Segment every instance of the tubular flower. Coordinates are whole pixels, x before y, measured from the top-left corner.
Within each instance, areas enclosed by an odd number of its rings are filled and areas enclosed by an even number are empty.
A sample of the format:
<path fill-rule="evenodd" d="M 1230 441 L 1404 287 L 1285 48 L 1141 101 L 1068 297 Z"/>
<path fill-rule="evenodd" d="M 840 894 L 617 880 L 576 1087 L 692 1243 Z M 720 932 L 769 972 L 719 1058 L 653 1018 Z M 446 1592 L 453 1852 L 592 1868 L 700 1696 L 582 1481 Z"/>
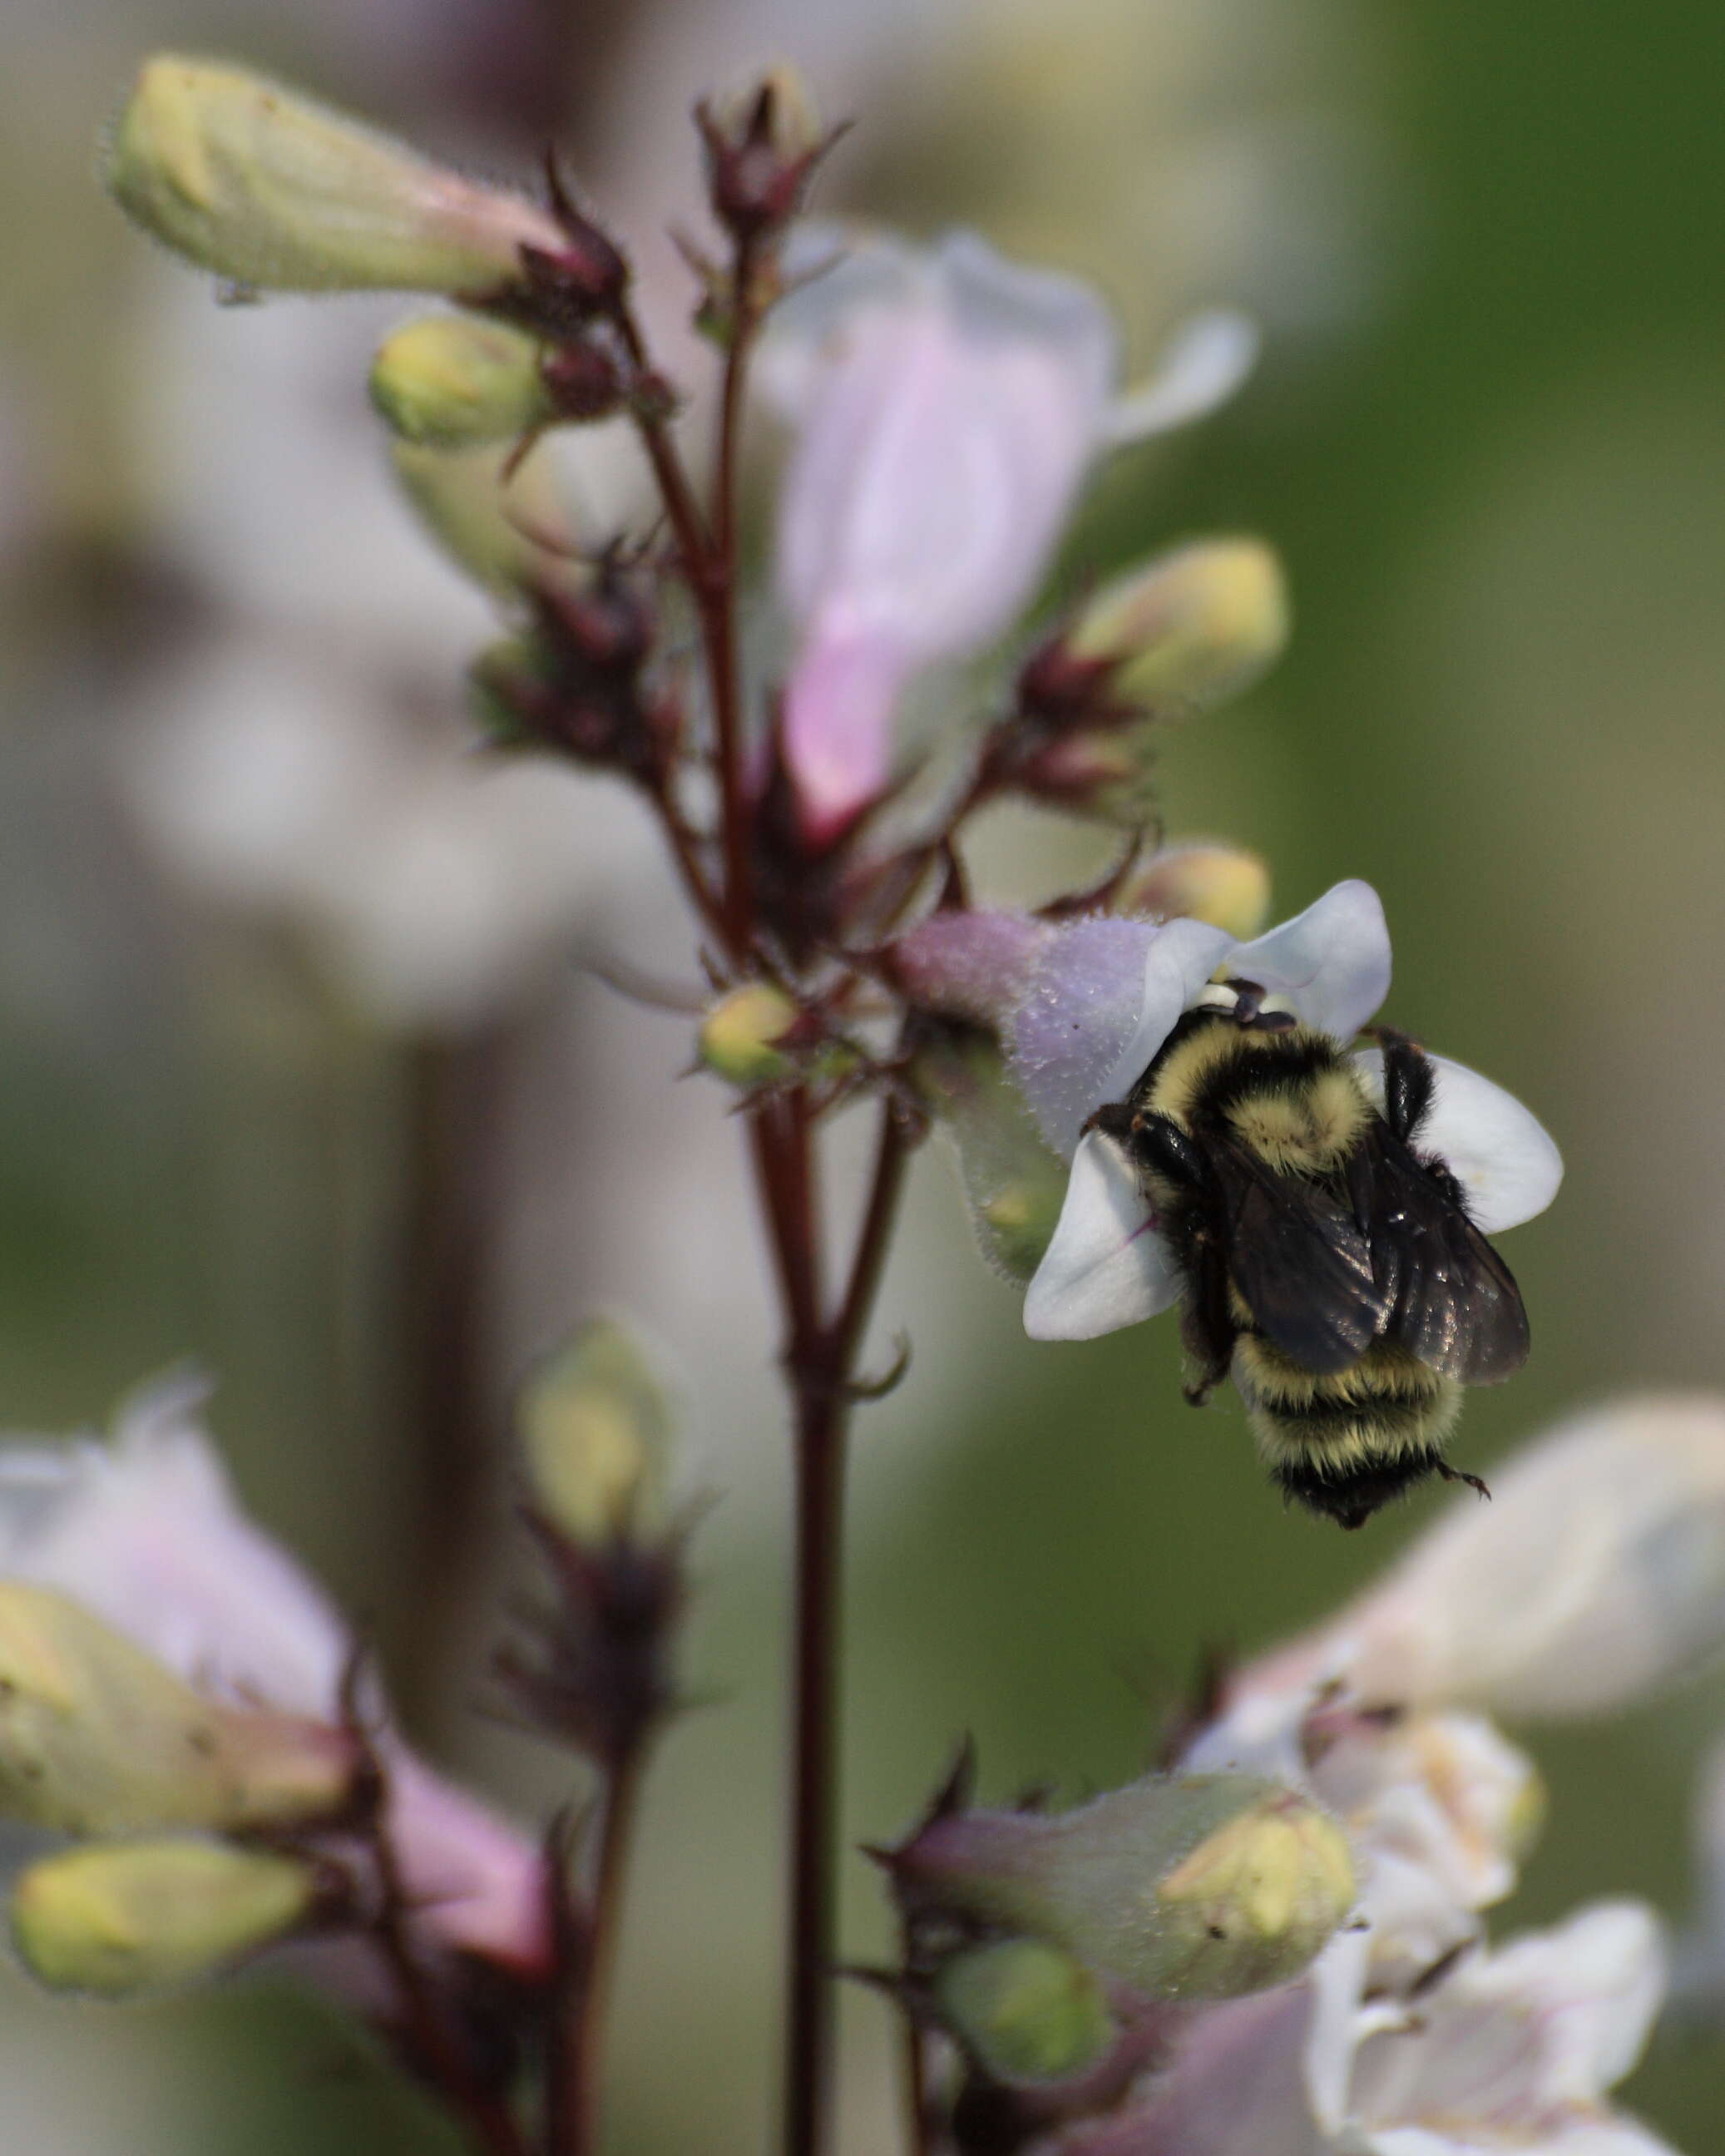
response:
<path fill-rule="evenodd" d="M 0 1578 L 52 1589 L 74 1600 L 199 1690 L 236 1709 L 249 1707 L 340 1722 L 341 1691 L 354 1647 L 349 1630 L 321 1589 L 239 1510 L 198 1414 L 203 1389 L 182 1380 L 144 1394 L 124 1415 L 112 1444 L 14 1445 L 0 1451 Z M 388 1827 L 428 1943 L 524 1967 L 536 1964 L 545 1949 L 542 1860 L 531 1842 L 418 1759 L 386 1728 L 377 1743 L 388 1779 Z"/>
<path fill-rule="evenodd" d="M 1001 634 L 1034 594 L 1086 474 L 1110 444 L 1161 432 L 1200 416 L 1232 392 L 1250 365 L 1255 339 L 1235 316 L 1200 316 L 1176 336 L 1161 374 L 1142 391 L 1119 400 L 1117 331 L 1101 300 L 1081 283 L 1005 261 L 972 233 L 952 233 L 924 251 L 885 235 L 867 238 L 833 262 L 838 235 L 810 228 L 804 260 L 828 264 L 779 311 L 762 355 L 764 386 L 797 430 L 778 518 L 777 582 L 798 637 L 784 696 L 783 748 L 809 838 L 836 837 L 891 779 L 893 718 L 901 691 L 922 669 L 976 654 Z"/>
<path fill-rule="evenodd" d="M 1656 1921 L 1640 1903 L 1594 1903 L 1551 1931 L 1519 1935 L 1497 1951 L 1470 1956 L 1417 1997 L 1363 1994 L 1335 1979 L 1341 1956 L 1323 1979 L 1211 2010 L 1193 2025 L 1167 2071 L 1150 2082 L 1142 2099 L 1115 2118 L 1038 2145 L 1044 2156 L 1659 2156 L 1667 2145 L 1609 2103 L 1609 2092 L 1636 2063 L 1664 1990 L 1664 1954 Z"/>
<path fill-rule="evenodd" d="M 1247 979 L 1305 1026 L 1345 1047 L 1378 1009 L 1390 983 L 1390 947 L 1380 901 L 1368 885 L 1340 883 L 1298 916 L 1245 943 L 1204 922 L 1090 919 L 1072 924 L 1043 942 L 1009 1024 L 1009 1049 L 1017 1080 L 1050 1144 L 1072 1162 L 1060 1225 L 1026 1295 L 1025 1327 L 1037 1339 L 1088 1339 L 1168 1308 L 1182 1293 L 1181 1273 L 1137 1176 L 1117 1142 L 1085 1124 L 1097 1108 L 1122 1101 L 1157 1055 L 1183 1014 L 1199 1006 L 1217 978 Z M 1555 1195 L 1563 1169 L 1556 1146 L 1530 1112 L 1506 1091 L 1464 1065 L 1433 1055 L 1435 1089 L 1420 1142 L 1453 1172 L 1476 1226 L 1491 1234 L 1537 1215 Z M 1383 1099 L 1383 1052 L 1365 1048 L 1353 1057 L 1370 1095 Z"/>

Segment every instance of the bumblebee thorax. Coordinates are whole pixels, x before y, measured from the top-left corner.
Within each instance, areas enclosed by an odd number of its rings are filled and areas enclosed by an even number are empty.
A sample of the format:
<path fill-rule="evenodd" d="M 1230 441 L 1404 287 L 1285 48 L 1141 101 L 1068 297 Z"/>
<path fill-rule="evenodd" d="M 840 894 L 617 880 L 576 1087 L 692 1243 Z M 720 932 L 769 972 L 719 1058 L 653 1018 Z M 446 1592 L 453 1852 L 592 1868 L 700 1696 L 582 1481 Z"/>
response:
<path fill-rule="evenodd" d="M 1278 1031 L 1241 1025 L 1225 1015 L 1193 1014 L 1147 1075 L 1141 1100 L 1200 1140 L 1207 1132 L 1228 1134 L 1279 1173 L 1323 1174 L 1339 1166 L 1363 1136 L 1375 1112 L 1353 1065 L 1332 1038 L 1306 1025 Z"/>

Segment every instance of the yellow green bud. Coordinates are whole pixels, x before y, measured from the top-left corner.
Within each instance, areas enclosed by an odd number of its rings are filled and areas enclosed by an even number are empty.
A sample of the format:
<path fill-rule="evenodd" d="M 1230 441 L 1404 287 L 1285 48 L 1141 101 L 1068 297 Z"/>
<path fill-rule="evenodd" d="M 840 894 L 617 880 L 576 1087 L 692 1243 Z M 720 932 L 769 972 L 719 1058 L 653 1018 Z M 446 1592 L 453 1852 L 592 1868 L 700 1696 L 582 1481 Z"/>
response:
<path fill-rule="evenodd" d="M 554 416 L 541 373 L 542 347 L 533 338 L 502 324 L 469 315 L 432 316 L 408 324 L 387 339 L 376 355 L 369 382 L 373 403 L 395 434 L 408 442 L 445 449 L 461 449 L 516 439 Z"/>
<path fill-rule="evenodd" d="M 788 1034 L 798 1015 L 796 1004 L 781 990 L 767 982 L 749 982 L 730 992 L 705 1018 L 699 1034 L 699 1054 L 707 1067 L 737 1086 L 752 1087 L 778 1082 L 792 1075 L 796 1067 L 792 1057 L 778 1045 Z"/>
<path fill-rule="evenodd" d="M 465 449 L 440 449 L 398 439 L 391 446 L 397 478 L 427 533 L 456 567 L 488 588 L 506 597 L 531 585 L 559 582 L 567 572 L 556 553 L 527 535 L 536 532 L 557 542 L 572 538 L 548 474 L 538 456 L 531 456 L 511 475 L 505 471 L 513 449 L 499 444 Z"/>
<path fill-rule="evenodd" d="M 908 1907 L 976 1920 L 1055 1944 L 1096 1971 L 1152 1998 L 1223 1999 L 1291 1980 L 1307 1966 L 1353 1907 L 1356 1885 L 1347 1841 L 1335 1821 L 1297 1793 L 1251 1776 L 1219 1774 L 1148 1778 L 1060 1816 L 977 1810 L 952 1813 L 928 1823 L 890 1859 L 897 1890 Z"/>
<path fill-rule="evenodd" d="M 1061 641 L 1067 656 L 1081 662 L 1104 662 L 1112 668 L 1108 692 L 1122 702 L 1153 705 L 1167 700 L 1205 706 L 1244 689 L 1266 670 L 1285 648 L 1290 629 L 1288 598 L 1280 563 L 1271 548 L 1254 539 L 1202 541 L 1158 558 L 1111 582 L 1088 603 Z"/>
<path fill-rule="evenodd" d="M 400 288 L 480 297 L 518 280 L 521 245 L 556 250 L 562 238 L 553 219 L 523 198 L 472 182 L 363 124 L 246 70 L 203 59 L 163 54 L 146 61 L 104 148 L 103 175 L 110 192 L 133 219 L 177 252 L 222 276 L 256 288 L 294 290 Z"/>
<path fill-rule="evenodd" d="M 517 1419 L 532 1496 L 541 1513 L 571 1541 L 585 1544 L 648 1538 L 665 1532 L 669 1509 L 668 1471 L 673 1422 L 670 1404 L 644 1353 L 623 1327 L 609 1320 L 597 1320 L 583 1327 L 569 1344 L 544 1362 L 528 1380 L 518 1402 Z"/>
<path fill-rule="evenodd" d="M 1343 1831 L 1328 1815 L 1285 1792 L 1266 1799 L 1214 1831 L 1155 1887 L 1156 1917 L 1164 1930 L 1168 1965 L 1184 1970 L 1182 1988 L 1221 1996 L 1289 1981 L 1308 1964 L 1353 1903 L 1356 1878 Z"/>
<path fill-rule="evenodd" d="M 1271 885 L 1267 865 L 1255 853 L 1222 844 L 1197 844 L 1168 849 L 1153 856 L 1126 881 L 1111 904 L 1113 912 L 1163 919 L 1185 917 L 1205 921 L 1245 942 L 1259 934 L 1268 918 Z"/>
<path fill-rule="evenodd" d="M 49 1988 L 116 1999 L 193 1984 L 283 1937 L 304 1922 L 316 1901 L 317 1876 L 311 1866 L 289 1857 L 218 1842 L 171 1840 L 78 1847 L 36 1863 L 23 1872 L 14 1887 L 11 1916 L 13 1941 L 28 1969 Z"/>
<path fill-rule="evenodd" d="M 1014 1938 L 960 1951 L 943 1964 L 934 1981 L 935 2000 L 949 2024 L 992 2077 L 1005 2082 L 1031 2085 L 1066 2081 L 1098 2062 L 1117 2033 L 1096 1979 L 1081 1963 L 1059 1948 L 1035 1940 Z"/>
<path fill-rule="evenodd" d="M 347 1732 L 296 1717 L 231 1708 L 204 1698 L 152 1656 L 66 1595 L 20 1581 L 0 1580 L 0 1814 L 74 1834 L 126 1834 L 164 1827 L 213 1828 L 283 1822 L 337 1810 L 348 1800 L 357 1759 Z"/>

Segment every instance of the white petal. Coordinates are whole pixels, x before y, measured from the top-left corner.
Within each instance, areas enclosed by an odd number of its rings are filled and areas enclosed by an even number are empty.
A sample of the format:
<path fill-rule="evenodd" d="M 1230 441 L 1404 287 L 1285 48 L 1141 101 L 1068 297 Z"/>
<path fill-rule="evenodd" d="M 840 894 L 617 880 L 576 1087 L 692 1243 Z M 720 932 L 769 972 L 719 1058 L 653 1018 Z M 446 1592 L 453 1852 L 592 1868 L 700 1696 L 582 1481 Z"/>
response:
<path fill-rule="evenodd" d="M 1435 1084 L 1431 1106 L 1417 1137 L 1420 1146 L 1437 1154 L 1457 1177 L 1467 1195 L 1471 1215 L 1481 1229 L 1492 1235 L 1535 1217 L 1549 1205 L 1563 1178 L 1563 1165 L 1558 1147 L 1534 1116 L 1512 1095 L 1466 1065 L 1433 1055 Z M 1375 1099 L 1383 1100 L 1383 1054 L 1375 1049 L 1360 1051 L 1354 1059 Z"/>
<path fill-rule="evenodd" d="M 1089 1339 L 1148 1317 L 1169 1306 L 1179 1296 L 1181 1283 L 1173 1260 L 1139 1190 L 1136 1177 L 1113 1142 L 1092 1132 L 1078 1145 L 1056 1233 L 1029 1286 L 1024 1309 L 1025 1332 L 1038 1340 Z"/>
<path fill-rule="evenodd" d="M 1725 1650 L 1725 1402 L 1710 1395 L 1668 1395 L 1620 1400 L 1572 1419 L 1492 1472 L 1494 1502 L 1452 1507 L 1332 1630 L 1353 1645 L 1351 1680 L 1364 1699 L 1470 1705 L 1507 1716 L 1564 1717 L 1615 1712 Z"/>
<path fill-rule="evenodd" d="M 141 1395 L 125 1414 L 111 1446 L 89 1442 L 0 1451 L 0 1573 L 57 1588 L 74 1596 L 192 1679 L 293 1712 L 325 1715 L 333 1709 L 351 1635 L 321 1589 L 240 1511 L 197 1414 L 207 1388 L 182 1378 Z"/>
<path fill-rule="evenodd" d="M 1085 1120 L 1098 1106 L 1121 1099 L 1147 1065 L 1187 1003 L 1195 996 L 1230 946 L 1225 932 L 1191 919 L 1158 924 L 1113 916 L 1076 921 L 1056 932 L 1039 953 L 1027 993 L 1014 1018 L 1009 1044 L 1014 1075 L 1050 1145 L 1070 1157 Z"/>
<path fill-rule="evenodd" d="M 1391 975 L 1391 948 L 1381 902 L 1371 886 L 1356 879 L 1334 886 L 1302 913 L 1251 942 L 1236 946 L 1229 956 L 1230 971 L 1288 999 L 1303 1022 L 1343 1041 L 1352 1038 L 1378 1009 L 1389 991 Z"/>
<path fill-rule="evenodd" d="M 1214 973 L 1225 946 L 1225 932 L 1195 919 L 1179 919 L 1164 923 L 1146 953 L 1141 1010 L 1137 1027 L 1105 1081 L 1101 1099 L 1106 1102 L 1122 1098 L 1151 1063 L 1183 1012 L 1192 1004 Z"/>
<path fill-rule="evenodd" d="M 1260 331 L 1248 316 L 1230 311 L 1216 311 L 1193 316 L 1177 327 L 1153 377 L 1129 389 L 1114 406 L 1110 434 L 1117 443 L 1128 443 L 1172 430 L 1206 416 L 1233 397 L 1255 367 L 1261 346 Z"/>

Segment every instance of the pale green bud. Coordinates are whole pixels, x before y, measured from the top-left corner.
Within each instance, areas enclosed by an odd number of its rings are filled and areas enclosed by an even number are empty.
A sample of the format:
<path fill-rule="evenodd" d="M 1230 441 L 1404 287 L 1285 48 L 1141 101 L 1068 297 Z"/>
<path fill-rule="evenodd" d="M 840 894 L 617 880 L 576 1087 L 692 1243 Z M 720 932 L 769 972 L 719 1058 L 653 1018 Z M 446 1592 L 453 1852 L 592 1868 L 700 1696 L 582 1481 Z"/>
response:
<path fill-rule="evenodd" d="M 1224 844 L 1196 844 L 1168 849 L 1153 856 L 1127 880 L 1111 901 L 1111 911 L 1125 915 L 1145 915 L 1157 919 L 1193 918 L 1220 928 L 1243 942 L 1260 933 L 1270 915 L 1271 883 L 1268 866 L 1257 854 Z"/>
<path fill-rule="evenodd" d="M 446 449 L 460 449 L 516 439 L 555 416 L 541 373 L 542 347 L 533 338 L 502 324 L 468 315 L 432 316 L 408 324 L 387 339 L 376 355 L 369 380 L 372 403 L 395 434 L 408 442 Z"/>
<path fill-rule="evenodd" d="M 1356 1882 L 1346 1838 L 1331 1818 L 1297 1793 L 1251 1776 L 1220 1774 L 1148 1778 L 1060 1816 L 982 1811 L 952 1813 L 930 1823 L 891 1858 L 896 1886 L 909 1907 L 951 1913 L 1045 1938 L 1097 1971 L 1153 1998 L 1227 1998 L 1291 1980 L 1307 1966 L 1353 1907 Z"/>
<path fill-rule="evenodd" d="M 513 449 L 498 444 L 465 449 L 444 449 L 397 439 L 392 445 L 392 458 L 398 479 L 426 532 L 459 568 L 489 589 L 507 596 L 531 585 L 557 581 L 566 573 L 555 552 L 528 536 L 531 531 L 558 542 L 570 536 L 562 508 L 539 458 L 531 456 L 511 475 L 505 471 Z"/>
<path fill-rule="evenodd" d="M 669 1460 L 673 1428 L 670 1405 L 644 1353 L 621 1325 L 600 1319 L 584 1326 L 568 1345 L 541 1364 L 523 1389 L 516 1411 L 532 1496 L 546 1518 L 572 1542 L 593 1546 L 622 1538 L 638 1541 L 662 1534 L 667 1524 Z"/>
<path fill-rule="evenodd" d="M 1199 542 L 1122 575 L 1094 596 L 1060 641 L 1069 659 L 1110 665 L 1109 695 L 1122 702 L 1152 705 L 1168 701 L 1204 706 L 1239 692 L 1264 673 L 1285 649 L 1290 629 L 1289 603 L 1282 572 L 1275 552 L 1258 540 L 1238 539 Z"/>
<path fill-rule="evenodd" d="M 1117 2034 L 1096 1979 L 1081 1963 L 1057 1947 L 1034 1939 L 999 1940 L 957 1953 L 943 1964 L 933 1981 L 934 1999 L 948 2023 L 993 2079 L 1010 2083 L 1036 2085 L 1069 2080 L 1099 2061 Z"/>
<path fill-rule="evenodd" d="M 748 1088 L 778 1082 L 792 1076 L 796 1067 L 793 1058 L 778 1045 L 790 1032 L 798 1016 L 796 1004 L 783 991 L 767 982 L 747 982 L 732 991 L 704 1018 L 699 1034 L 699 1052 L 703 1064 L 732 1084 Z"/>
<path fill-rule="evenodd" d="M 11 1916 L 13 1941 L 27 1969 L 48 1987 L 116 1999 L 193 1984 L 279 1939 L 304 1922 L 317 1899 L 317 1875 L 311 1866 L 290 1857 L 218 1842 L 172 1840 L 80 1846 L 39 1861 L 24 1871 L 14 1887 Z"/>
<path fill-rule="evenodd" d="M 521 245 L 556 251 L 563 239 L 553 219 L 521 196 L 477 184 L 362 123 L 240 68 L 193 57 L 162 54 L 147 60 L 104 149 L 103 178 L 122 208 L 171 248 L 221 276 L 254 288 L 292 290 L 403 289 L 481 297 L 520 280 Z"/>
<path fill-rule="evenodd" d="M 0 1814 L 74 1834 L 126 1834 L 164 1827 L 212 1828 L 284 1822 L 337 1810 L 348 1800 L 357 1760 L 353 1741 L 345 1732 L 296 1717 L 231 1708 L 203 1698 L 154 1656 L 67 1596 L 22 1582 L 0 1579 Z"/>

